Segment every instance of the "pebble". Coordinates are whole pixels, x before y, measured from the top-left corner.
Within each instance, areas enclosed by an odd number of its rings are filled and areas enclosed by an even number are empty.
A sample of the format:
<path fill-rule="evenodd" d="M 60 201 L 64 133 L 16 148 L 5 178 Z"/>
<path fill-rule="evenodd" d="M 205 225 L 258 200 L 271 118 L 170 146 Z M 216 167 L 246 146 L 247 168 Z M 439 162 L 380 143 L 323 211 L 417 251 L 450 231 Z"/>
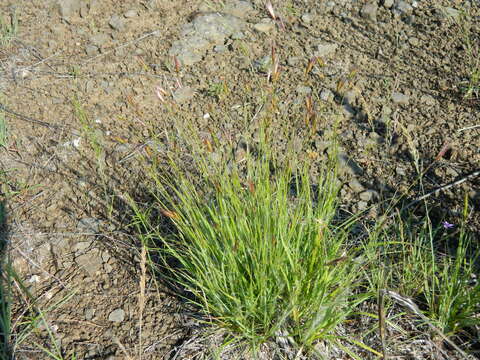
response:
<path fill-rule="evenodd" d="M 311 93 L 312 91 L 311 87 L 302 85 L 298 85 L 296 88 L 296 92 L 303 95 L 307 95 Z"/>
<path fill-rule="evenodd" d="M 224 45 L 217 45 L 214 47 L 214 51 L 218 53 L 223 53 L 227 51 L 228 50 L 226 46 Z"/>
<path fill-rule="evenodd" d="M 394 3 L 394 0 L 384 0 L 383 2 L 383 6 L 388 9 L 391 9 L 389 8 L 393 7 Z"/>
<path fill-rule="evenodd" d="M 92 277 L 102 268 L 103 262 L 100 255 L 100 251 L 97 249 L 92 249 L 86 253 L 79 256 L 76 256 L 75 261 L 78 265 Z"/>
<path fill-rule="evenodd" d="M 337 50 L 338 46 L 337 44 L 327 43 L 321 43 L 316 46 L 316 49 L 314 53 L 314 56 L 321 57 L 325 57 L 329 55 L 334 53 Z"/>
<path fill-rule="evenodd" d="M 361 15 L 362 17 L 372 21 L 376 22 L 377 18 L 377 13 L 378 7 L 376 3 L 368 3 L 364 5 L 361 10 Z"/>
<path fill-rule="evenodd" d="M 410 37 L 408 41 L 409 41 L 410 45 L 415 46 L 415 47 L 419 45 L 420 43 L 419 39 L 414 37 Z"/>
<path fill-rule="evenodd" d="M 102 47 L 104 44 L 110 40 L 110 36 L 108 34 L 104 33 L 99 33 L 90 37 L 90 42 L 94 45 L 98 47 Z"/>
<path fill-rule="evenodd" d="M 68 17 L 74 15 L 80 10 L 81 2 L 77 0 L 58 0 L 58 4 L 60 9 L 60 15 L 63 17 Z"/>
<path fill-rule="evenodd" d="M 115 30 L 119 31 L 123 31 L 125 28 L 125 23 L 124 19 L 117 15 L 112 15 L 110 19 L 108 24 Z"/>
<path fill-rule="evenodd" d="M 409 96 L 402 93 L 397 92 L 393 92 L 392 95 L 392 101 L 397 104 L 401 105 L 405 105 L 409 103 Z"/>
<path fill-rule="evenodd" d="M 408 14 L 412 12 L 413 11 L 413 7 L 408 3 L 404 1 L 400 0 L 395 3 L 395 10 L 396 10 L 403 14 Z"/>
<path fill-rule="evenodd" d="M 377 192 L 374 190 L 367 190 L 365 191 L 360 193 L 359 195 L 360 199 L 366 202 L 369 202 L 373 200 L 378 199 L 378 192 Z"/>
<path fill-rule="evenodd" d="M 91 217 L 87 218 L 81 218 L 77 225 L 77 231 L 83 234 L 97 234 L 99 231 L 100 225 L 102 224 L 102 220 L 96 218 Z"/>
<path fill-rule="evenodd" d="M 328 89 L 325 89 L 321 91 L 320 95 L 320 99 L 327 102 L 331 102 L 334 98 L 334 95 L 332 91 Z"/>
<path fill-rule="evenodd" d="M 395 170 L 397 175 L 402 176 L 406 176 L 406 172 L 405 168 L 401 167 L 402 166 L 397 166 Z"/>
<path fill-rule="evenodd" d="M 132 9 L 124 13 L 124 17 L 127 18 L 132 18 L 137 16 L 138 14 L 136 10 Z"/>
<path fill-rule="evenodd" d="M 367 210 L 368 206 L 368 203 L 364 201 L 359 201 L 357 204 L 357 210 L 359 211 L 363 211 Z"/>
<path fill-rule="evenodd" d="M 120 308 L 113 311 L 109 314 L 108 319 L 109 321 L 119 323 L 123 322 L 125 318 L 125 311 L 122 309 Z"/>
<path fill-rule="evenodd" d="M 348 173 L 357 176 L 361 176 L 363 173 L 363 169 L 352 159 L 349 156 L 342 152 L 341 151 L 338 155 L 338 159 L 339 171 L 344 173 Z"/>
<path fill-rule="evenodd" d="M 182 103 L 186 102 L 194 97 L 195 93 L 194 89 L 190 87 L 186 86 L 178 89 L 173 93 L 174 100 L 178 103 Z"/>
<path fill-rule="evenodd" d="M 257 23 L 253 26 L 255 30 L 259 31 L 257 32 L 267 33 L 275 29 L 275 23 L 270 19 L 262 19 L 262 21 L 258 23 Z"/>
<path fill-rule="evenodd" d="M 231 1 L 227 2 L 227 3 L 223 9 L 223 12 L 240 18 L 244 18 L 248 17 L 249 14 L 254 11 L 253 5 L 248 1 L 242 0 L 233 0 L 235 1 Z"/>
<path fill-rule="evenodd" d="M 445 16 L 450 17 L 456 19 L 457 19 L 461 16 L 461 12 L 460 11 L 450 7 L 446 7 L 442 9 L 444 10 L 443 11 L 445 15 Z"/>
<path fill-rule="evenodd" d="M 308 24 L 312 22 L 314 18 L 313 16 L 314 15 L 310 13 L 306 13 L 301 16 L 301 20 L 306 24 Z"/>
<path fill-rule="evenodd" d="M 348 186 L 356 193 L 361 193 L 365 191 L 365 187 L 360 183 L 358 179 L 354 178 L 353 179 L 349 181 Z"/>
<path fill-rule="evenodd" d="M 96 310 L 92 308 L 88 308 L 86 309 L 85 310 L 84 315 L 86 320 L 88 321 L 92 320 L 96 311 Z"/>
<path fill-rule="evenodd" d="M 430 95 L 424 95 L 420 98 L 420 102 L 424 103 L 426 105 L 430 106 L 434 106 L 436 103 L 435 99 Z"/>
<path fill-rule="evenodd" d="M 93 56 L 99 53 L 99 48 L 97 46 L 93 45 L 87 45 L 85 49 L 86 54 L 89 56 Z"/>

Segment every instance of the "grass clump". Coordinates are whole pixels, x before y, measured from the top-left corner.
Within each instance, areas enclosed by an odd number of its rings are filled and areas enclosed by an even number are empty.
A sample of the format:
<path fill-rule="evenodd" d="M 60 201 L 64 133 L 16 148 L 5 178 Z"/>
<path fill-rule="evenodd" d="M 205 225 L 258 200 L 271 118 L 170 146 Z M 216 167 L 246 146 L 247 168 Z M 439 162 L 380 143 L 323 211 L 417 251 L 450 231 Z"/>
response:
<path fill-rule="evenodd" d="M 353 252 L 349 250 L 347 240 L 351 223 L 340 223 L 336 220 L 339 185 L 332 159 L 326 166 L 314 187 L 310 181 L 308 163 L 295 166 L 293 161 L 286 161 L 283 166 L 276 161 L 263 134 L 260 148 L 255 154 L 248 152 L 244 165 L 214 166 L 208 151 L 198 155 L 194 161 L 198 174 L 191 178 L 171 161 L 169 175 L 159 175 L 159 171 L 154 171 L 156 206 L 174 225 L 175 231 L 167 235 L 156 228 L 151 236 L 162 240 L 164 259 L 174 259 L 177 266 L 173 271 L 173 280 L 179 283 L 192 295 L 189 299 L 217 324 L 239 339 L 246 340 L 255 349 L 262 343 L 283 337 L 299 346 L 310 348 L 318 339 L 335 341 L 335 328 L 349 315 L 361 296 L 355 294 L 358 263 L 352 260 Z M 145 214 L 138 214 L 144 225 L 152 230 L 154 224 L 149 223 Z"/>

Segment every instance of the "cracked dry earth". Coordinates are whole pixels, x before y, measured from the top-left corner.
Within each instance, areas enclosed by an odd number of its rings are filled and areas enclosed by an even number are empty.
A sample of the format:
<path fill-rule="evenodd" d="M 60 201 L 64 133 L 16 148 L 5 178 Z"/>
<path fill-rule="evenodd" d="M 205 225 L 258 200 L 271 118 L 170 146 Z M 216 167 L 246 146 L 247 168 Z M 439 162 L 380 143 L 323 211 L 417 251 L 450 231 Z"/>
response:
<path fill-rule="evenodd" d="M 375 217 L 377 201 L 401 194 L 410 201 L 445 184 L 458 180 L 480 168 L 479 83 L 469 88 L 472 71 L 479 69 L 480 17 L 479 1 L 393 0 L 272 1 L 277 19 L 273 20 L 262 1 L 140 0 L 1 0 L 0 15 L 8 21 L 16 16 L 19 30 L 0 46 L 0 107 L 6 120 L 7 136 L 0 153 L 2 196 L 7 205 L 9 246 L 14 266 L 33 297 L 17 296 L 13 310 L 13 320 L 28 318 L 33 306 L 43 311 L 52 336 L 43 325 L 15 348 L 16 360 L 48 358 L 34 342 L 53 350 L 52 337 L 64 355 L 76 354 L 78 359 L 121 359 L 141 353 L 144 359 L 185 358 L 209 349 L 192 348 L 189 355 L 181 347 L 192 338 L 195 320 L 176 297 L 148 277 L 143 308 L 139 304 L 141 270 L 138 238 L 129 226 L 131 217 L 125 193 L 140 202 L 149 200 L 141 193 L 145 179 L 139 155 L 169 153 L 175 132 L 173 118 L 196 129 L 202 137 L 217 137 L 220 149 L 247 139 L 255 140 L 256 119 L 270 116 L 264 104 L 270 95 L 272 62 L 278 58 L 280 73 L 275 86 L 275 117 L 289 124 L 290 131 L 275 138 L 280 153 L 288 140 L 306 142 L 305 155 L 320 163 L 331 145 L 325 138 L 336 124 L 341 141 L 342 207 L 351 212 L 368 210 Z M 468 219 L 478 242 L 480 219 L 480 179 L 474 176 L 460 184 L 427 198 L 437 213 L 455 223 L 467 197 L 473 210 Z M 405 342 L 396 349 L 399 358 L 431 358 L 428 349 Z M 316 112 L 317 130 L 311 135 L 305 125 L 306 112 Z M 422 189 L 416 181 L 419 171 L 424 172 Z M 313 57 L 317 59 L 308 75 L 305 70 Z M 17 323 L 18 334 L 25 329 Z"/>

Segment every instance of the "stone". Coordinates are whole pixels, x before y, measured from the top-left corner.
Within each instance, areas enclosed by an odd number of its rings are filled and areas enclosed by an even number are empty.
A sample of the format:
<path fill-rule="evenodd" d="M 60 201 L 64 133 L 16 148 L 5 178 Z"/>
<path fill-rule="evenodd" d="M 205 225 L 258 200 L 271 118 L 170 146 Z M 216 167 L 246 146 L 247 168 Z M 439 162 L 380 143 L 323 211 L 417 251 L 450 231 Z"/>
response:
<path fill-rule="evenodd" d="M 325 89 L 321 91 L 320 95 L 320 99 L 326 102 L 330 102 L 334 99 L 334 95 L 332 91 L 328 89 Z"/>
<path fill-rule="evenodd" d="M 414 37 L 410 37 L 408 40 L 409 44 L 416 47 L 419 46 L 420 42 L 420 40 L 418 38 Z"/>
<path fill-rule="evenodd" d="M 392 101 L 397 104 L 401 105 L 405 105 L 409 103 L 409 96 L 402 93 L 397 92 L 393 92 L 392 95 Z"/>
<path fill-rule="evenodd" d="M 132 9 L 127 11 L 126 11 L 123 16 L 126 18 L 132 18 L 137 16 L 138 14 L 136 10 Z"/>
<path fill-rule="evenodd" d="M 101 226 L 102 222 L 100 219 L 94 218 L 90 217 L 92 218 L 82 218 L 77 225 L 77 231 L 83 234 L 91 235 L 96 234 L 99 232 L 100 224 Z"/>
<path fill-rule="evenodd" d="M 307 95 L 311 93 L 312 91 L 311 87 L 303 85 L 298 85 L 296 88 L 296 92 L 302 95 Z"/>
<path fill-rule="evenodd" d="M 81 7 L 81 2 L 78 0 L 58 0 L 58 3 L 60 11 L 60 15 L 65 18 L 68 17 L 72 16 L 79 12 Z"/>
<path fill-rule="evenodd" d="M 313 20 L 314 18 L 313 14 L 309 13 L 306 13 L 301 16 L 301 18 L 302 22 L 306 24 L 310 24 Z"/>
<path fill-rule="evenodd" d="M 338 45 L 333 43 L 321 43 L 316 46 L 316 49 L 314 53 L 314 56 L 319 57 L 325 57 L 334 53 L 338 47 Z"/>
<path fill-rule="evenodd" d="M 342 152 L 341 151 L 338 155 L 338 159 L 339 171 L 344 173 L 348 173 L 355 176 L 359 176 L 363 175 L 363 169 L 352 159 L 349 156 Z"/>
<path fill-rule="evenodd" d="M 94 45 L 100 48 L 101 47 L 111 39 L 109 35 L 105 33 L 99 33 L 90 37 L 90 42 Z"/>
<path fill-rule="evenodd" d="M 429 106 L 434 106 L 436 103 L 435 98 L 430 95 L 423 95 L 422 97 L 421 95 L 420 102 L 422 103 Z"/>
<path fill-rule="evenodd" d="M 363 18 L 376 22 L 377 18 L 377 13 L 378 7 L 376 3 L 366 3 L 362 8 L 360 13 Z"/>
<path fill-rule="evenodd" d="M 124 321 L 125 317 L 125 312 L 123 309 L 119 308 L 110 313 L 108 317 L 108 320 L 112 322 L 120 323 Z"/>
<path fill-rule="evenodd" d="M 85 253 L 75 257 L 75 261 L 82 269 L 88 273 L 88 275 L 92 277 L 102 268 L 103 262 L 100 255 L 100 251 L 97 249 L 93 249 Z"/>
<path fill-rule="evenodd" d="M 224 45 L 217 45 L 214 47 L 214 51 L 218 53 L 223 53 L 227 51 L 228 50 L 226 46 Z"/>
<path fill-rule="evenodd" d="M 226 3 L 222 11 L 225 13 L 235 16 L 239 18 L 247 18 L 254 10 L 253 6 L 249 1 L 241 0 L 231 0 Z"/>
<path fill-rule="evenodd" d="M 392 8 L 394 4 L 394 0 L 384 0 L 383 2 L 383 6 L 388 9 Z"/>
<path fill-rule="evenodd" d="M 119 31 L 123 31 L 125 28 L 125 23 L 124 19 L 117 15 L 112 15 L 110 19 L 108 24 L 115 30 Z"/>
<path fill-rule="evenodd" d="M 360 193 L 359 195 L 360 199 L 366 202 L 369 202 L 377 198 L 378 198 L 378 194 L 376 191 L 372 190 L 367 190 L 365 191 Z"/>
<path fill-rule="evenodd" d="M 354 178 L 353 179 L 349 181 L 348 186 L 356 193 L 360 193 L 364 191 L 365 189 L 365 187 L 360 183 L 358 179 Z"/>
<path fill-rule="evenodd" d="M 262 21 L 258 23 L 257 23 L 253 26 L 256 31 L 264 33 L 267 33 L 275 29 L 275 24 L 273 20 L 269 19 L 262 19 Z"/>
<path fill-rule="evenodd" d="M 194 89 L 190 87 L 186 86 L 188 87 L 183 87 L 178 89 L 173 93 L 173 97 L 177 103 L 182 103 L 186 102 L 194 97 L 195 93 Z"/>
<path fill-rule="evenodd" d="M 86 320 L 88 321 L 92 320 L 96 311 L 96 310 L 92 308 L 87 308 L 89 309 L 85 309 L 84 315 Z"/>
<path fill-rule="evenodd" d="M 450 17 L 456 20 L 460 18 L 461 14 L 461 12 L 460 11 L 455 9 L 451 7 L 444 7 L 443 10 L 443 12 L 446 17 Z"/>
<path fill-rule="evenodd" d="M 97 46 L 93 45 L 87 45 L 85 49 L 86 54 L 89 56 L 93 56 L 99 53 L 99 48 Z"/>
<path fill-rule="evenodd" d="M 395 3 L 395 10 L 403 14 L 409 14 L 413 11 L 413 7 L 408 3 L 405 1 L 401 0 L 397 0 Z"/>

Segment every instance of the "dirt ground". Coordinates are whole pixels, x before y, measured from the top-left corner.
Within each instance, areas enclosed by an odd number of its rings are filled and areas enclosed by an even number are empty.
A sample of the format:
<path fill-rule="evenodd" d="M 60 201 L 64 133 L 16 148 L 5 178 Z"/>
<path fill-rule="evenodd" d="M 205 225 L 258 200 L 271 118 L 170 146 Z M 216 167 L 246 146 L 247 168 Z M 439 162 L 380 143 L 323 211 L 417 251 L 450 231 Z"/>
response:
<path fill-rule="evenodd" d="M 272 74 L 262 68 L 262 62 L 279 58 L 279 75 L 275 82 L 275 93 L 279 101 L 273 113 L 291 125 L 291 133 L 277 139 L 279 152 L 288 140 L 306 141 L 306 155 L 321 160 L 328 147 L 324 137 L 337 125 L 341 141 L 343 174 L 342 206 L 353 213 L 368 209 L 372 204 L 395 195 L 404 195 L 407 202 L 480 169 L 480 126 L 480 82 L 470 82 L 473 70 L 479 72 L 480 10 L 479 1 L 427 0 L 386 2 L 349 0 L 271 1 L 279 20 L 273 21 L 261 0 L 251 0 L 249 11 L 233 13 L 245 23 L 242 33 L 226 37 L 223 44 L 211 44 L 193 65 L 182 64 L 180 55 L 172 57 L 172 46 L 182 37 L 181 26 L 209 13 L 225 13 L 242 1 L 160 0 L 88 0 L 82 1 L 2 0 L 0 14 L 8 23 L 14 16 L 18 18 L 18 31 L 0 45 L 0 107 L 6 119 L 7 138 L 0 150 L 1 195 L 7 204 L 10 248 L 14 266 L 33 296 L 17 296 L 13 319 L 27 319 L 33 308 L 41 309 L 64 355 L 75 353 L 78 359 L 120 359 L 142 353 L 144 359 L 189 358 L 177 350 L 192 337 L 192 315 L 178 299 L 149 276 L 141 321 L 139 307 L 141 260 L 126 193 L 140 203 L 148 201 L 143 193 L 144 173 L 138 154 L 169 152 L 175 132 L 172 117 L 194 127 L 203 137 L 215 136 L 220 144 L 239 143 L 241 135 L 255 137 L 255 117 L 269 116 L 267 107 L 262 106 L 271 94 Z M 466 198 L 471 206 L 470 226 L 480 241 L 480 176 L 473 176 L 462 183 L 428 197 L 428 201 L 441 218 L 457 224 Z M 41 328 L 15 349 L 17 359 L 41 359 L 47 357 L 31 339 L 52 350 L 52 336 Z M 309 134 L 311 114 L 315 112 L 316 132 Z M 318 59 L 309 73 L 306 69 L 314 55 Z M 17 322 L 16 332 L 27 326 Z"/>

